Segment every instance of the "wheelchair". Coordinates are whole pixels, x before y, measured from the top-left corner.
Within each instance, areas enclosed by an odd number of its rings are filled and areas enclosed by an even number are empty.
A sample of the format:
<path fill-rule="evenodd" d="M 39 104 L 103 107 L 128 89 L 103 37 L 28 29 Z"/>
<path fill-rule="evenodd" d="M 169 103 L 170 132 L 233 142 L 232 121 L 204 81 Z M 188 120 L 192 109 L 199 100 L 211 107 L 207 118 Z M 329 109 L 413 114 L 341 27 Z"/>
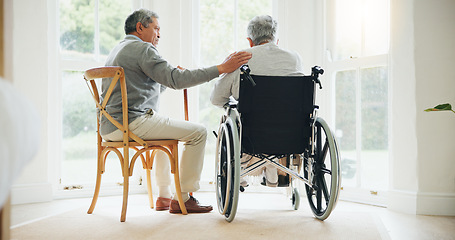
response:
<path fill-rule="evenodd" d="M 248 65 L 241 66 L 239 97 L 238 102 L 228 104 L 225 108 L 225 113 L 222 115 L 217 135 L 215 176 L 217 205 L 220 213 L 229 222 L 233 221 L 237 211 L 239 192 L 245 190 L 240 185 L 240 179 L 249 175 L 268 165 L 272 165 L 286 174 L 287 180 L 277 186 L 287 186 L 292 194 L 291 198 L 293 209 L 298 210 L 300 202 L 299 188 L 293 186 L 296 180 L 304 181 L 307 199 L 314 216 L 320 220 L 325 220 L 335 208 L 339 193 L 341 180 L 339 153 L 335 137 L 327 123 L 317 115 L 318 106 L 314 105 L 316 86 L 322 87 L 318 74 L 323 74 L 323 69 L 317 66 L 313 67 L 311 76 L 282 76 L 278 77 L 250 75 Z M 247 157 L 255 157 L 260 160 L 241 168 L 241 160 Z"/>

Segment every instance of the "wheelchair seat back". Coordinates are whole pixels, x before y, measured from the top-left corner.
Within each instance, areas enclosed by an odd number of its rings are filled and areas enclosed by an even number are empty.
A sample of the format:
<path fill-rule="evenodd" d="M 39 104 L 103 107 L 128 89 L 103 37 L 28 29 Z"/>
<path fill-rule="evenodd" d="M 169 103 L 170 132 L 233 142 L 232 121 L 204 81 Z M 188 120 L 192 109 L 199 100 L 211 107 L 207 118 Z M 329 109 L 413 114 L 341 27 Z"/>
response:
<path fill-rule="evenodd" d="M 314 82 L 312 76 L 268 76 L 250 75 L 256 84 L 255 86 L 241 73 L 241 78 L 238 105 L 238 110 L 241 114 L 242 130 L 242 152 L 250 154 L 286 154 L 303 153 L 308 146 L 311 131 L 310 124 L 310 116 L 313 112 L 314 106 Z"/>

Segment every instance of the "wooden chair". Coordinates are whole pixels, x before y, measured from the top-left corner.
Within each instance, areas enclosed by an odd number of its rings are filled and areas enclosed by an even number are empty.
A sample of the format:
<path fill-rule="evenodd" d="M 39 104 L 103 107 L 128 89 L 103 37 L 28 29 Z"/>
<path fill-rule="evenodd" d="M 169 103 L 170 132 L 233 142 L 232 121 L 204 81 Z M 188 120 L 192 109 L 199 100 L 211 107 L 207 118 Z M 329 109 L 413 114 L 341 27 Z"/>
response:
<path fill-rule="evenodd" d="M 126 85 L 124 71 L 122 67 L 101 67 L 87 70 L 84 74 L 84 78 L 95 101 L 96 106 L 99 111 L 99 115 L 97 115 L 97 132 L 98 166 L 95 190 L 91 205 L 88 211 L 88 215 L 92 213 L 94 209 L 99 195 L 101 180 L 101 176 L 104 172 L 106 159 L 110 152 L 116 153 L 121 163 L 123 179 L 123 203 L 120 221 L 124 222 L 126 218 L 127 203 L 128 197 L 129 178 L 132 174 L 135 162 L 139 156 L 141 158 L 143 167 L 147 173 L 147 185 L 150 207 L 154 208 L 150 172 L 152 168 L 156 151 L 162 151 L 166 153 L 169 158 L 171 166 L 171 171 L 174 175 L 175 186 L 181 210 L 184 215 L 188 214 L 182 198 L 179 176 L 178 159 L 178 140 L 160 140 L 146 141 L 129 131 L 128 124 L 128 109 Z M 107 113 L 105 108 L 114 88 L 116 84 L 120 85 L 122 100 L 123 124 L 116 121 Z M 103 140 L 100 134 L 100 119 L 103 114 L 105 117 L 119 129 L 123 132 L 123 141 L 113 142 L 107 142 Z M 95 80 L 100 78 L 113 78 L 104 99 L 100 103 L 100 95 Z M 129 149 L 134 149 L 136 152 L 129 161 Z M 123 149 L 122 153 L 118 149 Z"/>

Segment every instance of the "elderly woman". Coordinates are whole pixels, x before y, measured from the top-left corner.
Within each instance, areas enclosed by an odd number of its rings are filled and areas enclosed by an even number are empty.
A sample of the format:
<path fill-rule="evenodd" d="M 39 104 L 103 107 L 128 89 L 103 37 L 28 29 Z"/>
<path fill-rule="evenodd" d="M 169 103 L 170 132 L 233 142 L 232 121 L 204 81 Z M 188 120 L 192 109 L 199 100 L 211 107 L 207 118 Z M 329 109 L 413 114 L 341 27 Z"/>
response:
<path fill-rule="evenodd" d="M 277 21 L 267 15 L 254 17 L 249 23 L 247 29 L 247 38 L 251 48 L 242 51 L 253 53 L 251 58 L 248 63 L 251 72 L 249 74 L 271 76 L 296 76 L 303 75 L 303 70 L 300 57 L 297 53 L 282 49 L 278 47 L 278 40 L 276 36 L 277 32 Z M 217 106 L 222 107 L 228 103 L 231 96 L 237 101 L 239 97 L 240 71 L 238 68 L 236 71 L 225 75 L 218 80 L 215 84 L 211 94 L 211 103 Z M 265 185 L 273 187 L 278 185 L 278 177 L 276 167 L 269 165 L 264 170 L 266 181 Z M 253 163 L 258 159 L 246 156 L 241 160 L 243 168 Z M 240 184 L 244 187 L 247 186 L 246 181 L 242 180 Z"/>

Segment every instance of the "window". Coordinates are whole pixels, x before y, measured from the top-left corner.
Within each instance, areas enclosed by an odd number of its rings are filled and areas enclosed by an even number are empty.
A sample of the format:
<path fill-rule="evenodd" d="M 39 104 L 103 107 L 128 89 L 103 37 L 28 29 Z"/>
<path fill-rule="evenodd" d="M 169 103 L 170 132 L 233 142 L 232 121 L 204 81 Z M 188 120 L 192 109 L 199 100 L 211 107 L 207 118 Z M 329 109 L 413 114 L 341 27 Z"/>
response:
<path fill-rule="evenodd" d="M 60 183 L 65 187 L 82 186 L 89 183 L 93 184 L 96 176 L 97 157 L 96 142 L 96 121 L 95 106 L 89 91 L 82 78 L 82 72 L 89 68 L 102 66 L 110 50 L 124 38 L 124 32 L 123 28 L 125 20 L 132 10 L 141 6 L 136 6 L 138 1 L 126 0 L 56 0 L 58 7 L 57 34 L 59 49 L 57 54 L 59 79 L 61 106 L 61 125 L 60 129 L 62 156 L 61 154 Z M 118 182 L 122 182 L 120 163 L 115 154 L 110 154 L 106 166 L 106 172 L 103 176 L 103 184 L 117 185 Z M 140 174 L 134 174 L 130 181 L 132 185 L 140 183 Z"/>
<path fill-rule="evenodd" d="M 380 191 L 387 190 L 388 184 L 388 136 L 389 126 L 388 75 L 387 58 L 388 50 L 389 8 L 388 1 L 380 0 L 327 0 L 326 22 L 327 35 L 327 53 L 326 63 L 327 75 L 332 77 L 333 84 L 335 132 L 341 153 L 342 184 L 344 189 L 363 190 L 376 194 Z"/>
<path fill-rule="evenodd" d="M 328 12 L 328 27 L 329 31 L 327 40 L 333 61 L 338 61 L 353 58 L 382 55 L 388 53 L 388 1 L 382 0 L 328 0 L 329 11 Z"/>
<path fill-rule="evenodd" d="M 103 66 L 109 52 L 124 36 L 123 26 L 125 18 L 135 9 L 139 8 L 146 1 L 134 0 L 55 0 L 57 16 L 55 25 L 57 29 L 56 36 L 56 42 L 59 47 L 56 57 L 57 61 L 56 67 L 59 94 L 56 98 L 61 102 L 56 111 L 61 118 L 58 135 L 62 140 L 58 149 L 62 149 L 61 154 L 57 161 L 61 164 L 59 176 L 61 187 L 93 184 L 96 174 L 96 124 L 95 106 L 88 90 L 82 78 L 83 71 L 93 67 Z M 206 0 L 193 1 L 197 19 L 194 24 L 200 35 L 197 50 L 192 57 L 198 59 L 197 66 L 208 66 L 222 62 L 226 56 L 235 51 L 249 47 L 246 37 L 246 25 L 254 15 L 265 14 L 272 15 L 272 0 L 234 1 Z M 199 107 L 198 119 L 190 119 L 205 124 L 209 132 L 217 130 L 218 124 L 222 111 L 211 105 L 208 100 L 213 82 L 205 84 L 198 89 L 199 97 Z M 107 160 L 106 171 L 103 175 L 103 184 L 115 185 L 122 181 L 119 161 L 113 153 Z M 214 161 L 207 160 L 204 166 L 203 181 L 212 181 L 214 174 Z M 212 134 L 208 138 L 206 159 L 214 159 L 215 139 Z M 131 186 L 141 183 L 141 172 L 138 168 L 130 179 Z M 140 168 L 140 163 L 134 166 Z"/>
<path fill-rule="evenodd" d="M 237 0 L 231 1 L 209 0 L 199 0 L 200 47 L 199 58 L 200 59 L 199 66 L 210 66 L 214 64 L 220 63 L 232 52 L 244 49 L 249 48 L 246 33 L 247 24 L 254 16 L 261 15 L 272 15 L 272 0 L 259 0 L 241 1 Z M 202 177 L 202 181 L 213 181 L 215 169 L 215 155 L 216 137 L 210 132 L 218 130 L 219 123 L 223 110 L 212 105 L 209 100 L 211 91 L 215 80 L 199 86 L 199 122 L 206 126 L 209 133 L 207 140 L 204 167 L 204 171 Z"/>

